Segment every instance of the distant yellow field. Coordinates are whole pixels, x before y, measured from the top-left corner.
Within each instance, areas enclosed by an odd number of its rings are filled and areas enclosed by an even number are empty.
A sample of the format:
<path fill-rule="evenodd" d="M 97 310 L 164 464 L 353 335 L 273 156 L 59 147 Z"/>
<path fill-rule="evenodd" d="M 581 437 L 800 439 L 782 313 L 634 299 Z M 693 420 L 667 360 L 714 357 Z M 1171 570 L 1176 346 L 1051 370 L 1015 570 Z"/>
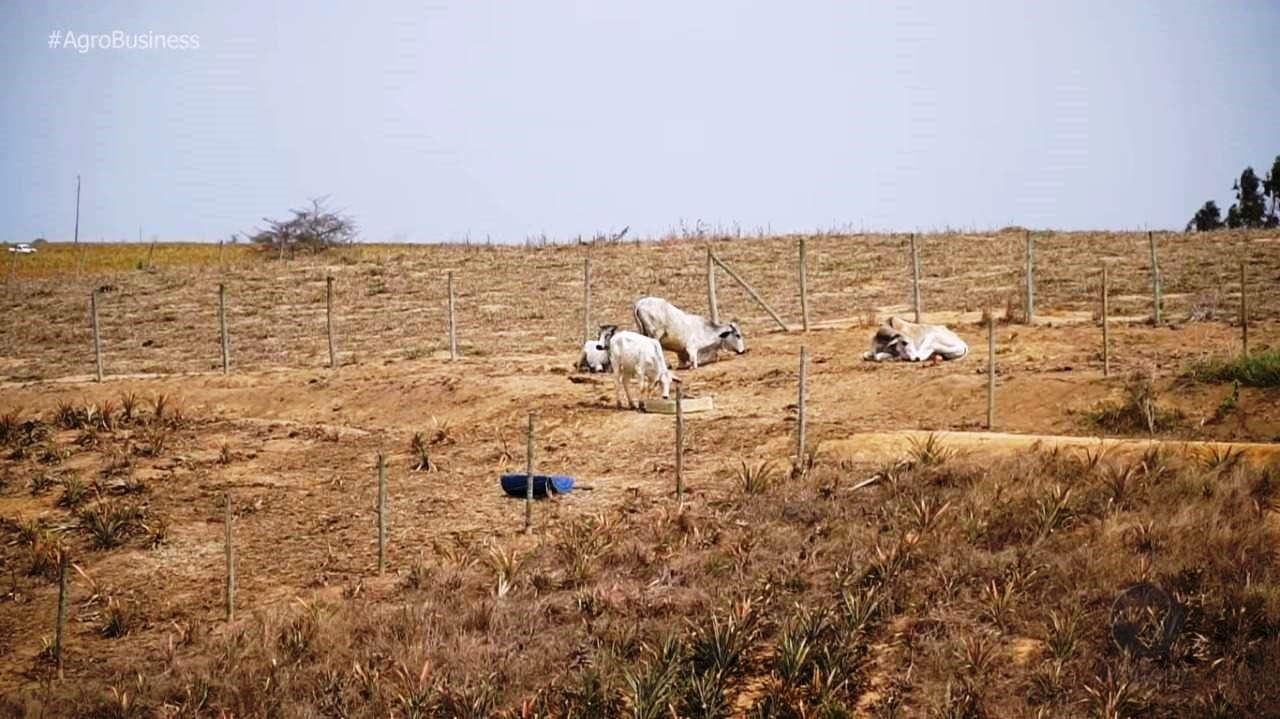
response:
<path fill-rule="evenodd" d="M 75 273 L 79 271 L 90 273 L 125 271 L 146 268 L 149 261 L 152 267 L 199 266 L 215 265 L 222 261 L 234 264 L 256 250 L 246 244 L 226 245 L 221 248 L 214 243 L 158 243 L 153 247 L 147 243 L 82 243 L 78 246 L 71 243 L 48 243 L 37 246 L 37 253 L 29 254 L 8 253 L 3 259 L 5 266 L 3 270 L 6 278 L 12 273 L 18 278 L 41 278 Z"/>
<path fill-rule="evenodd" d="M 189 242 L 156 243 L 153 250 L 149 243 L 53 243 L 40 244 L 34 254 L 5 253 L 1 274 L 6 280 L 11 276 L 21 279 L 37 279 L 63 275 L 72 276 L 79 272 L 92 274 L 158 268 L 193 267 L 236 266 L 255 256 L 260 250 L 249 244 L 225 244 Z M 340 256 L 349 261 L 363 261 L 410 249 L 412 246 L 359 243 L 340 249 Z"/>

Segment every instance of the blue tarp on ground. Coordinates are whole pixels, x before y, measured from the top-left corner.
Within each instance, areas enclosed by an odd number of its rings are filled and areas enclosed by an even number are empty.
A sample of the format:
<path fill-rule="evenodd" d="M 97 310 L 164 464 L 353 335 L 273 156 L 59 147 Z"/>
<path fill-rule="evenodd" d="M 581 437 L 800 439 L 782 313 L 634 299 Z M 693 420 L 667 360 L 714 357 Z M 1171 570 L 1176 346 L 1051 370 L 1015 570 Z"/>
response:
<path fill-rule="evenodd" d="M 535 497 L 545 497 L 547 493 L 548 482 L 550 482 L 552 492 L 556 494 L 568 493 L 572 488 L 574 483 L 574 478 L 564 475 L 535 475 L 533 477 L 533 493 Z M 500 480 L 502 488 L 506 494 L 515 497 L 526 497 L 526 473 L 502 475 Z"/>

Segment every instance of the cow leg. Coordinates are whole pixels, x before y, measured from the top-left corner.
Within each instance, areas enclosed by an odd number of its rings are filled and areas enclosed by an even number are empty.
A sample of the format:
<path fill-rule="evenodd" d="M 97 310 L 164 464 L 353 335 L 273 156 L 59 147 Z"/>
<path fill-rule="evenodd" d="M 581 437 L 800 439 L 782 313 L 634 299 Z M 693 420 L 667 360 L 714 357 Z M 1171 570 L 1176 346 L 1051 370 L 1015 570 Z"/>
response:
<path fill-rule="evenodd" d="M 635 408 L 629 388 L 629 383 L 625 375 L 623 375 L 622 382 L 622 388 L 626 395 L 627 402 L 627 406 L 630 410 Z"/>

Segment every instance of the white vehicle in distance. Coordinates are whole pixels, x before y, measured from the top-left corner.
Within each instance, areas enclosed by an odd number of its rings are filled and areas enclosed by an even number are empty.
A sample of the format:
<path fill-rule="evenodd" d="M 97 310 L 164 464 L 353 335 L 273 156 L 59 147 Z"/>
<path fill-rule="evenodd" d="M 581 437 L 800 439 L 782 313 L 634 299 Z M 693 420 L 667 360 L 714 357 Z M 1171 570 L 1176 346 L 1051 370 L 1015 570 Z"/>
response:
<path fill-rule="evenodd" d="M 31 254 L 37 251 L 31 244 L 25 243 L 17 243 L 16 245 L 8 248 L 9 252 L 24 254 Z"/>

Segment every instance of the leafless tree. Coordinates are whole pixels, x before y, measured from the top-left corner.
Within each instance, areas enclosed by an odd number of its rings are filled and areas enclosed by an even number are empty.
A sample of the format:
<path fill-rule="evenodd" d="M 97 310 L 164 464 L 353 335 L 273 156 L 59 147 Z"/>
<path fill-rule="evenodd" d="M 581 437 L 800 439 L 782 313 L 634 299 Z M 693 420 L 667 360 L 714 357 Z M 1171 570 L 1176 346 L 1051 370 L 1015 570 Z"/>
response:
<path fill-rule="evenodd" d="M 311 198 L 309 207 L 290 210 L 292 217 L 284 220 L 273 220 L 265 217 L 266 228 L 256 230 L 249 239 L 266 252 L 275 252 L 280 259 L 302 252 L 313 254 L 325 251 L 331 247 L 353 242 L 358 235 L 354 218 L 326 208 L 327 197 Z"/>

